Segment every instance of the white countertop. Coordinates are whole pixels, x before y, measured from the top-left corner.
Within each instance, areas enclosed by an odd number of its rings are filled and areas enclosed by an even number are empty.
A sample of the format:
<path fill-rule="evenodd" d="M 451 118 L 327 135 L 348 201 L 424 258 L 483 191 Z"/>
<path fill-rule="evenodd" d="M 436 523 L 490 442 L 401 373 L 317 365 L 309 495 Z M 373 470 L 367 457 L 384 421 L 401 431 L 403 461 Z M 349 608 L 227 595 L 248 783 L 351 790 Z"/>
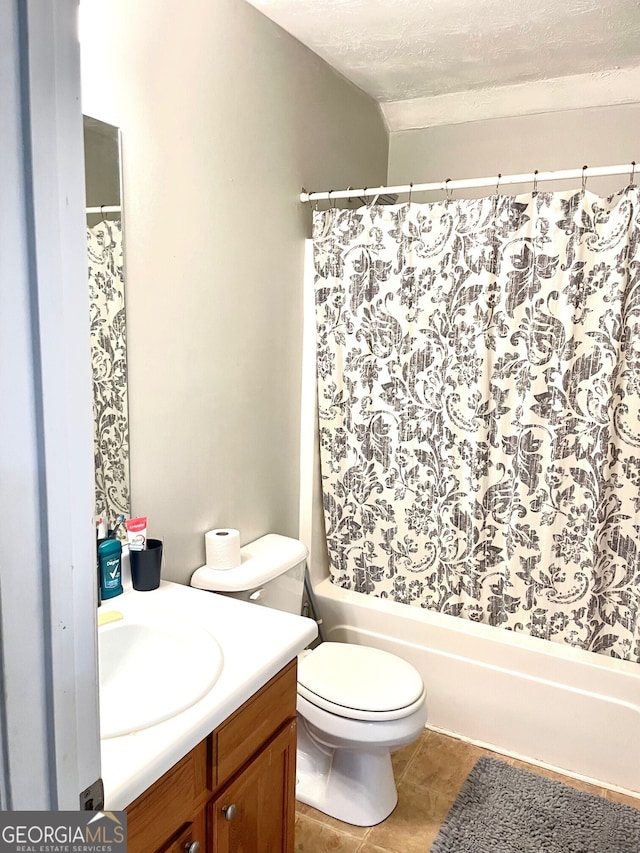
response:
<path fill-rule="evenodd" d="M 105 809 L 122 810 L 159 778 L 239 707 L 315 638 L 318 628 L 313 620 L 178 584 L 162 582 L 158 590 L 140 593 L 129 588 L 121 595 L 102 603 L 99 614 L 114 610 L 123 614 L 124 620 L 153 616 L 154 620 L 184 618 L 207 629 L 220 645 L 224 658 L 222 672 L 210 691 L 194 705 L 166 721 L 130 734 L 101 740 L 102 777 L 105 791 Z"/>

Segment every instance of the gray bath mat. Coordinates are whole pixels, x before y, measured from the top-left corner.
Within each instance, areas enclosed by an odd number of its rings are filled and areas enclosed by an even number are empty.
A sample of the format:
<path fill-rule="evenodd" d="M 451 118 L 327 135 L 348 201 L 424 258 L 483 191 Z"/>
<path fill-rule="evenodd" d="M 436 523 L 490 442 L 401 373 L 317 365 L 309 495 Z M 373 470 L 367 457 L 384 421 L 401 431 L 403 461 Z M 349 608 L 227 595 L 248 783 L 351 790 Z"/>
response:
<path fill-rule="evenodd" d="M 601 797 L 578 791 L 560 782 L 548 779 L 491 758 L 481 758 L 468 776 L 429 853 L 640 853 L 640 810 L 624 805 L 610 802 Z"/>

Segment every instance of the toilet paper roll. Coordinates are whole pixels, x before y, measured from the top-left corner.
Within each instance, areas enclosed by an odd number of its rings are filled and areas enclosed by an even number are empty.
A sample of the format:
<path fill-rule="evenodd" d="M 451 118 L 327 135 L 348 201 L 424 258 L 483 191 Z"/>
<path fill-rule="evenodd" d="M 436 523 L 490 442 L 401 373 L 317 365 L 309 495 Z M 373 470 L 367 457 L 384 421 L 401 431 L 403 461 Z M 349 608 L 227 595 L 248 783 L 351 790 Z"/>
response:
<path fill-rule="evenodd" d="M 240 546 L 240 535 L 238 530 L 222 528 L 208 531 L 205 536 L 206 565 L 211 568 L 219 570 L 227 570 L 238 567 L 241 563 Z"/>

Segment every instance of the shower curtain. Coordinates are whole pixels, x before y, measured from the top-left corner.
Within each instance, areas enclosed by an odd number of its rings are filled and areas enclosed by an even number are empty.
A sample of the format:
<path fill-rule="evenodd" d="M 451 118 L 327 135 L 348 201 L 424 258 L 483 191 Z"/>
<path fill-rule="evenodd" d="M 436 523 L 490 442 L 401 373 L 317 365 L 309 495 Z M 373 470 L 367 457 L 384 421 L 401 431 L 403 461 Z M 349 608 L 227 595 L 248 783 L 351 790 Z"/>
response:
<path fill-rule="evenodd" d="M 104 516 L 108 525 L 113 526 L 118 513 L 129 515 L 129 454 L 126 344 L 122 233 L 121 220 L 105 221 L 87 229 L 90 304 L 91 355 L 93 378 L 94 448 L 96 491 L 95 514 Z"/>
<path fill-rule="evenodd" d="M 313 229 L 316 282 L 318 405 L 325 520 L 332 581 L 343 587 L 629 660 L 640 660 L 638 616 L 640 571 L 640 197 L 633 185 L 607 200 L 587 192 L 533 194 L 315 212 Z"/>

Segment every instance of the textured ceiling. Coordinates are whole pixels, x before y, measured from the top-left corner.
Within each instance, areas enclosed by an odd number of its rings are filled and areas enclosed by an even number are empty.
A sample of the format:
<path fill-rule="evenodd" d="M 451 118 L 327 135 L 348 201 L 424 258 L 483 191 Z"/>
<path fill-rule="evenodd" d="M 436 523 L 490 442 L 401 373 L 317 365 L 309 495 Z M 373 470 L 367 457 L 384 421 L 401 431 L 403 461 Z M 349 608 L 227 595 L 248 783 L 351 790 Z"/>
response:
<path fill-rule="evenodd" d="M 327 61 L 334 68 L 382 104 L 388 117 L 398 113 L 398 104 L 424 102 L 445 96 L 476 101 L 479 94 L 501 87 L 518 93 L 516 100 L 521 97 L 521 85 L 572 78 L 578 88 L 605 76 L 609 90 L 620 78 L 620 70 L 640 68 L 640 3 L 636 0 L 248 0 L 255 7 Z M 612 100 L 638 100 L 635 77 L 630 92 L 623 92 Z M 396 106 L 386 111 L 388 103 Z"/>

